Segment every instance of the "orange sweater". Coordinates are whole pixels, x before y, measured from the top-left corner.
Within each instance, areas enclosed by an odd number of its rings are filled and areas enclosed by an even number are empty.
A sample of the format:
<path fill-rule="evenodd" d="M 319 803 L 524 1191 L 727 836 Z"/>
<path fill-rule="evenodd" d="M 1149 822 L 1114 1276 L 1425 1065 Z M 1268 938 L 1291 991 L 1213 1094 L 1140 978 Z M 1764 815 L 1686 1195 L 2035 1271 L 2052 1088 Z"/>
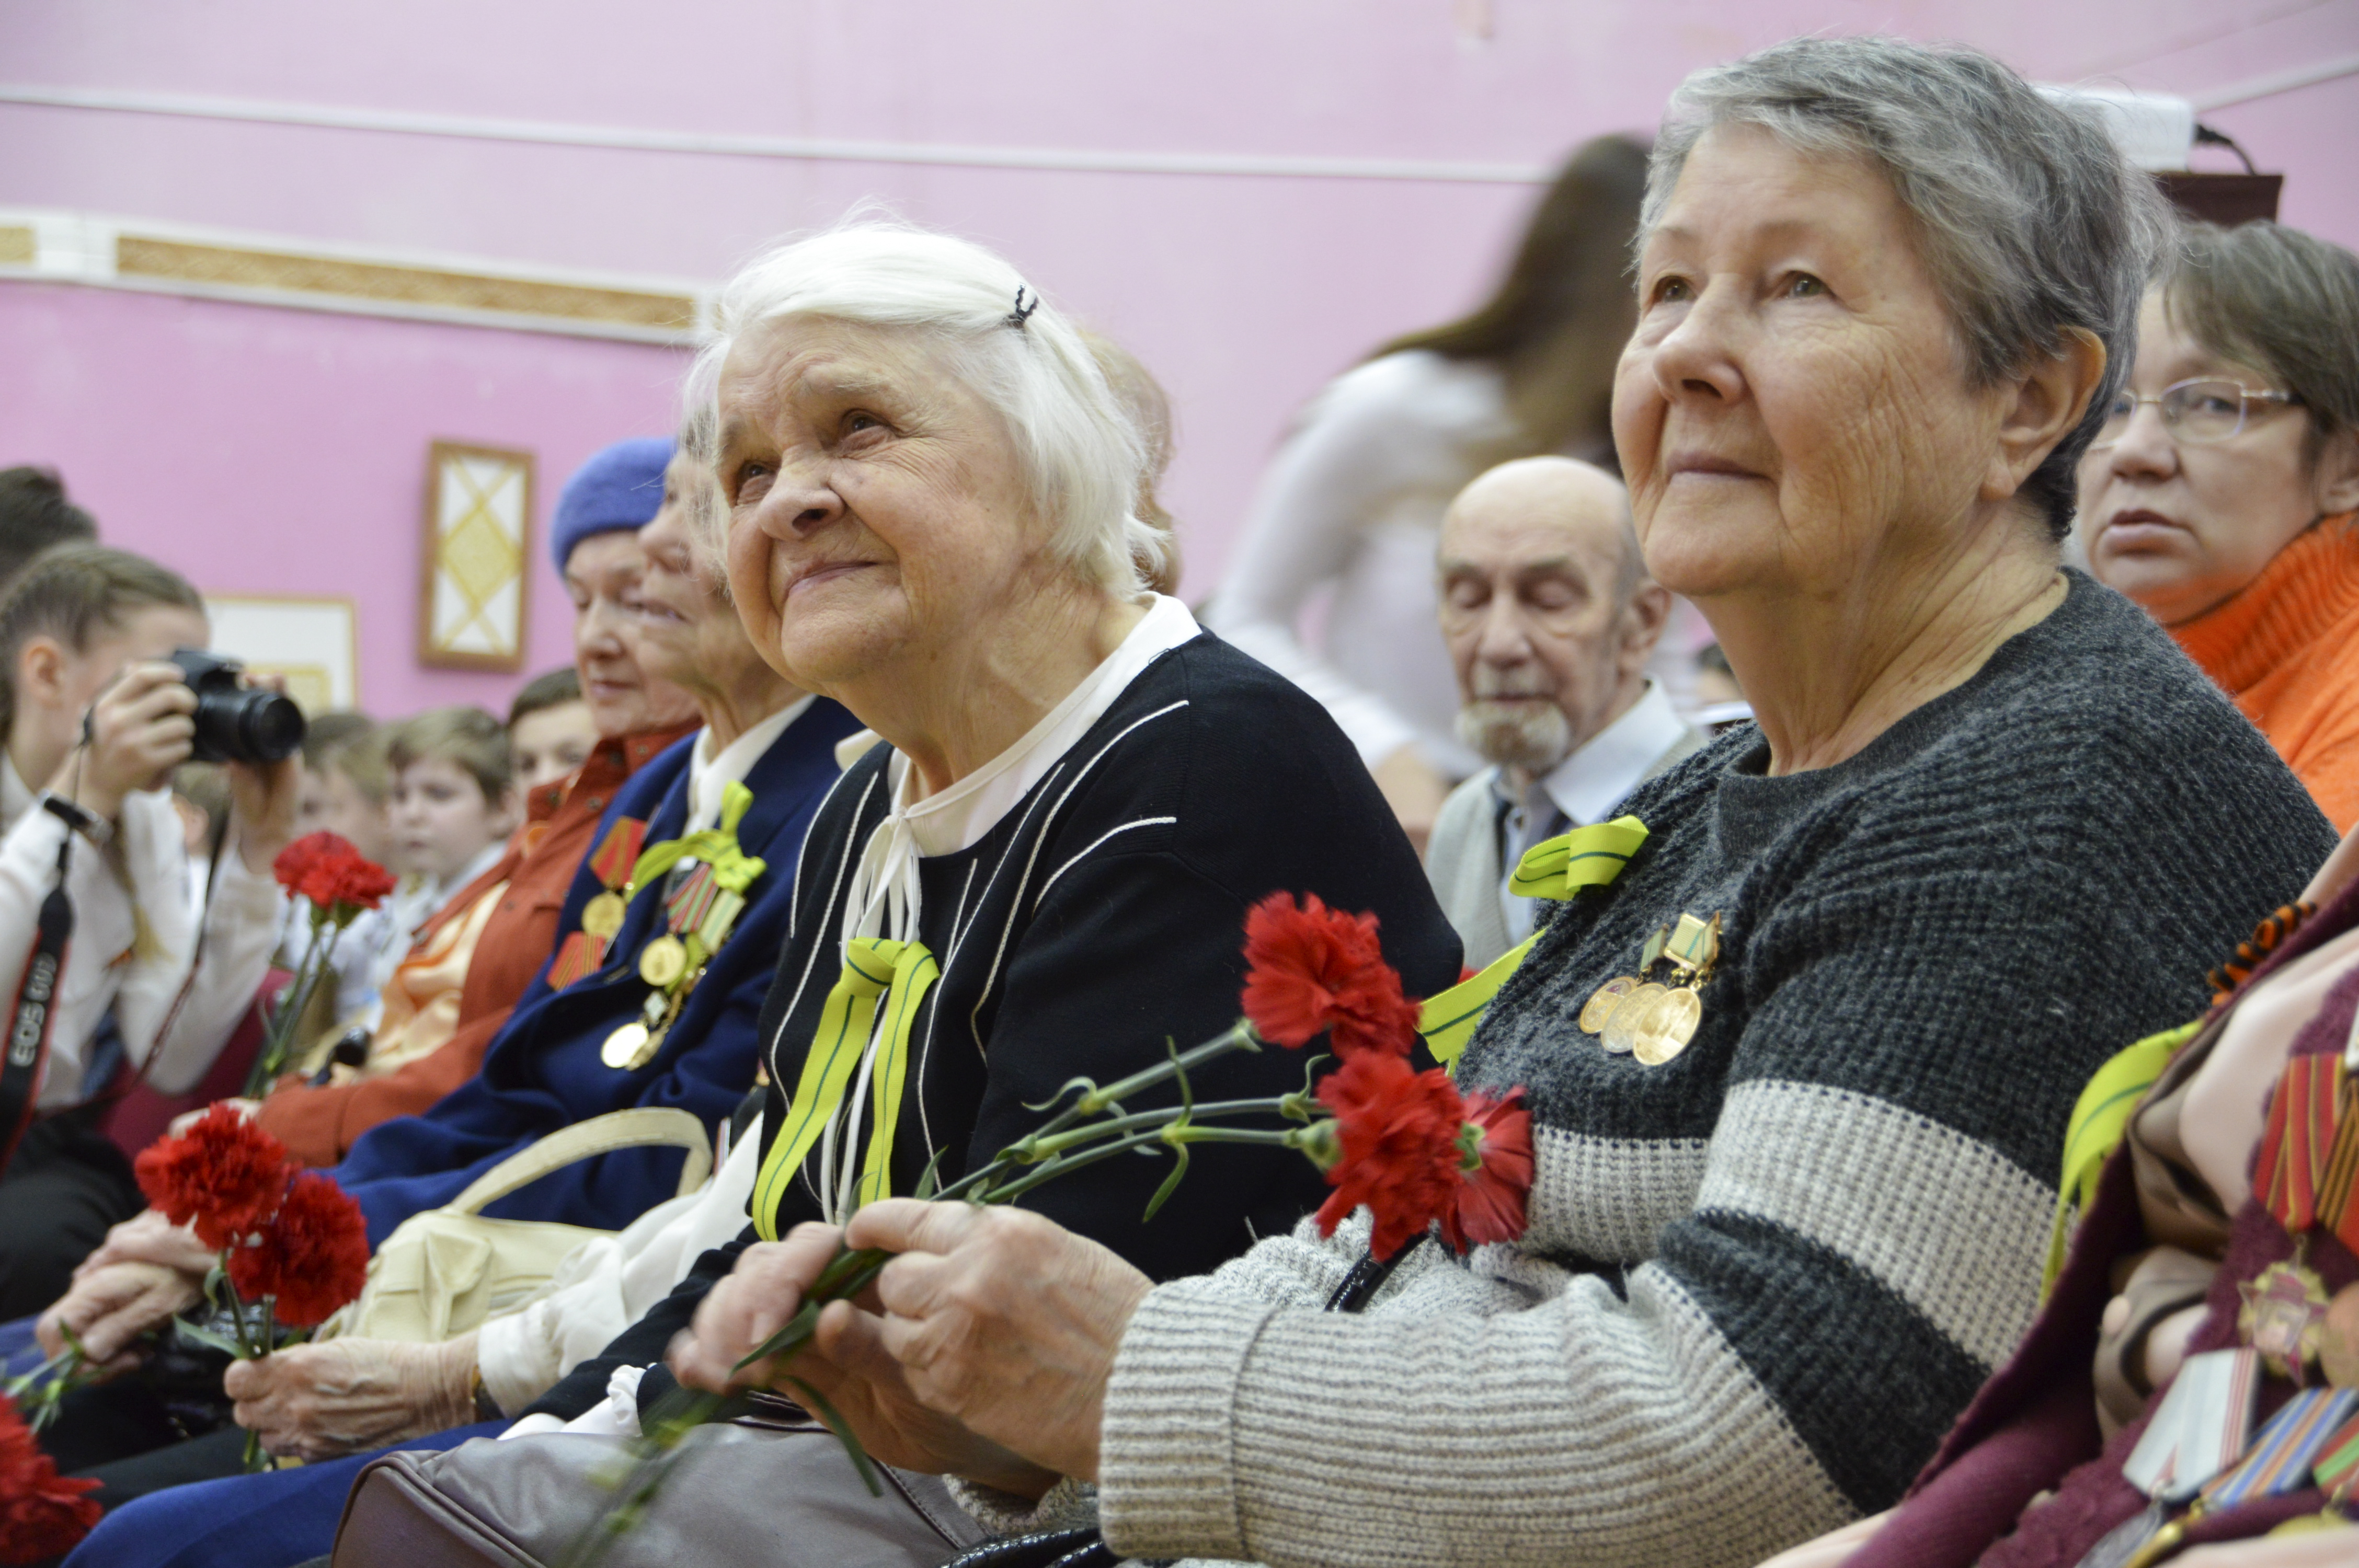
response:
<path fill-rule="evenodd" d="M 2243 589 L 2218 607 L 2169 630 L 2183 650 L 2226 691 L 2301 780 L 2339 832 L 2348 832 L 2359 818 L 2359 524 L 2347 514 L 2324 520 L 2292 541 Z"/>

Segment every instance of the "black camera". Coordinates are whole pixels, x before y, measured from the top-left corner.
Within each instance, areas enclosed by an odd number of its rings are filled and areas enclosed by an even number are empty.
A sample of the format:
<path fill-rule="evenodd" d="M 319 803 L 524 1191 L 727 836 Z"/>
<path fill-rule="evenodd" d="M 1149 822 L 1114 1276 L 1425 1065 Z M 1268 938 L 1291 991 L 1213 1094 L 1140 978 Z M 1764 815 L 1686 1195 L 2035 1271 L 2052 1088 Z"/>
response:
<path fill-rule="evenodd" d="M 275 762 L 294 754 L 306 736 L 307 723 L 298 704 L 279 692 L 245 687 L 238 682 L 243 665 L 203 651 L 182 647 L 169 656 L 197 697 L 192 760 L 204 762 Z"/>

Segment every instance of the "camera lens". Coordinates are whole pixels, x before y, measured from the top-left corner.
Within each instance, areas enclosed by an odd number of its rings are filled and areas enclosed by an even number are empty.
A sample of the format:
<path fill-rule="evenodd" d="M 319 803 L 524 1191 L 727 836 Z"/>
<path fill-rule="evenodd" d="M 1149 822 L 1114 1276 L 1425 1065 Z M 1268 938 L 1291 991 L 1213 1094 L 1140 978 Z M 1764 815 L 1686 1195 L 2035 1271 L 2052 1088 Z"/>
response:
<path fill-rule="evenodd" d="M 243 691 L 233 700 L 236 703 L 235 730 L 239 743 L 239 760 L 267 762 L 280 761 L 299 750 L 306 731 L 306 722 L 298 704 L 281 694 L 266 691 Z"/>

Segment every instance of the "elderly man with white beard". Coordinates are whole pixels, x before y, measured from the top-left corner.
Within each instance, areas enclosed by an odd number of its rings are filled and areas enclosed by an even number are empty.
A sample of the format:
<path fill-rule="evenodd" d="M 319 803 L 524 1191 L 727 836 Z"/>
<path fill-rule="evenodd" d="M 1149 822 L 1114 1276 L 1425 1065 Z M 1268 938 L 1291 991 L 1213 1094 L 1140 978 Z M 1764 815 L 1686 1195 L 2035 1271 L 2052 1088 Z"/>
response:
<path fill-rule="evenodd" d="M 1441 806 L 1427 857 L 1428 878 L 1465 946 L 1464 963 L 1481 968 L 1531 932 L 1532 901 L 1510 893 L 1506 879 L 1527 849 L 1574 827 L 1607 820 L 1630 791 L 1701 747 L 1705 738 L 1682 721 L 1644 668 L 1669 614 L 1669 593 L 1645 577 L 1625 486 L 1596 466 L 1566 458 L 1538 457 L 1501 464 L 1477 478 L 1456 498 L 1443 522 L 1438 554 L 1440 628 L 1456 668 L 1462 705 L 1456 723 L 1461 739 L 1492 764 L 1460 785 Z"/>

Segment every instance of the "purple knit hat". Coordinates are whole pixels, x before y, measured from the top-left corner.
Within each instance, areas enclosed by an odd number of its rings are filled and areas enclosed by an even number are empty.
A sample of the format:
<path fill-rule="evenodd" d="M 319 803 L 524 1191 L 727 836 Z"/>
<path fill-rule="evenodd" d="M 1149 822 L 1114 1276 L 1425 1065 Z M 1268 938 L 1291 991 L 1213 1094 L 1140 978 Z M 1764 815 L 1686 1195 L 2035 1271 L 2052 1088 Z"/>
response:
<path fill-rule="evenodd" d="M 616 442 L 594 453 L 568 481 L 558 501 L 549 528 L 552 555 L 561 575 L 577 544 L 595 534 L 642 528 L 654 519 L 662 503 L 664 473 L 676 447 L 669 438 L 637 438 Z"/>

